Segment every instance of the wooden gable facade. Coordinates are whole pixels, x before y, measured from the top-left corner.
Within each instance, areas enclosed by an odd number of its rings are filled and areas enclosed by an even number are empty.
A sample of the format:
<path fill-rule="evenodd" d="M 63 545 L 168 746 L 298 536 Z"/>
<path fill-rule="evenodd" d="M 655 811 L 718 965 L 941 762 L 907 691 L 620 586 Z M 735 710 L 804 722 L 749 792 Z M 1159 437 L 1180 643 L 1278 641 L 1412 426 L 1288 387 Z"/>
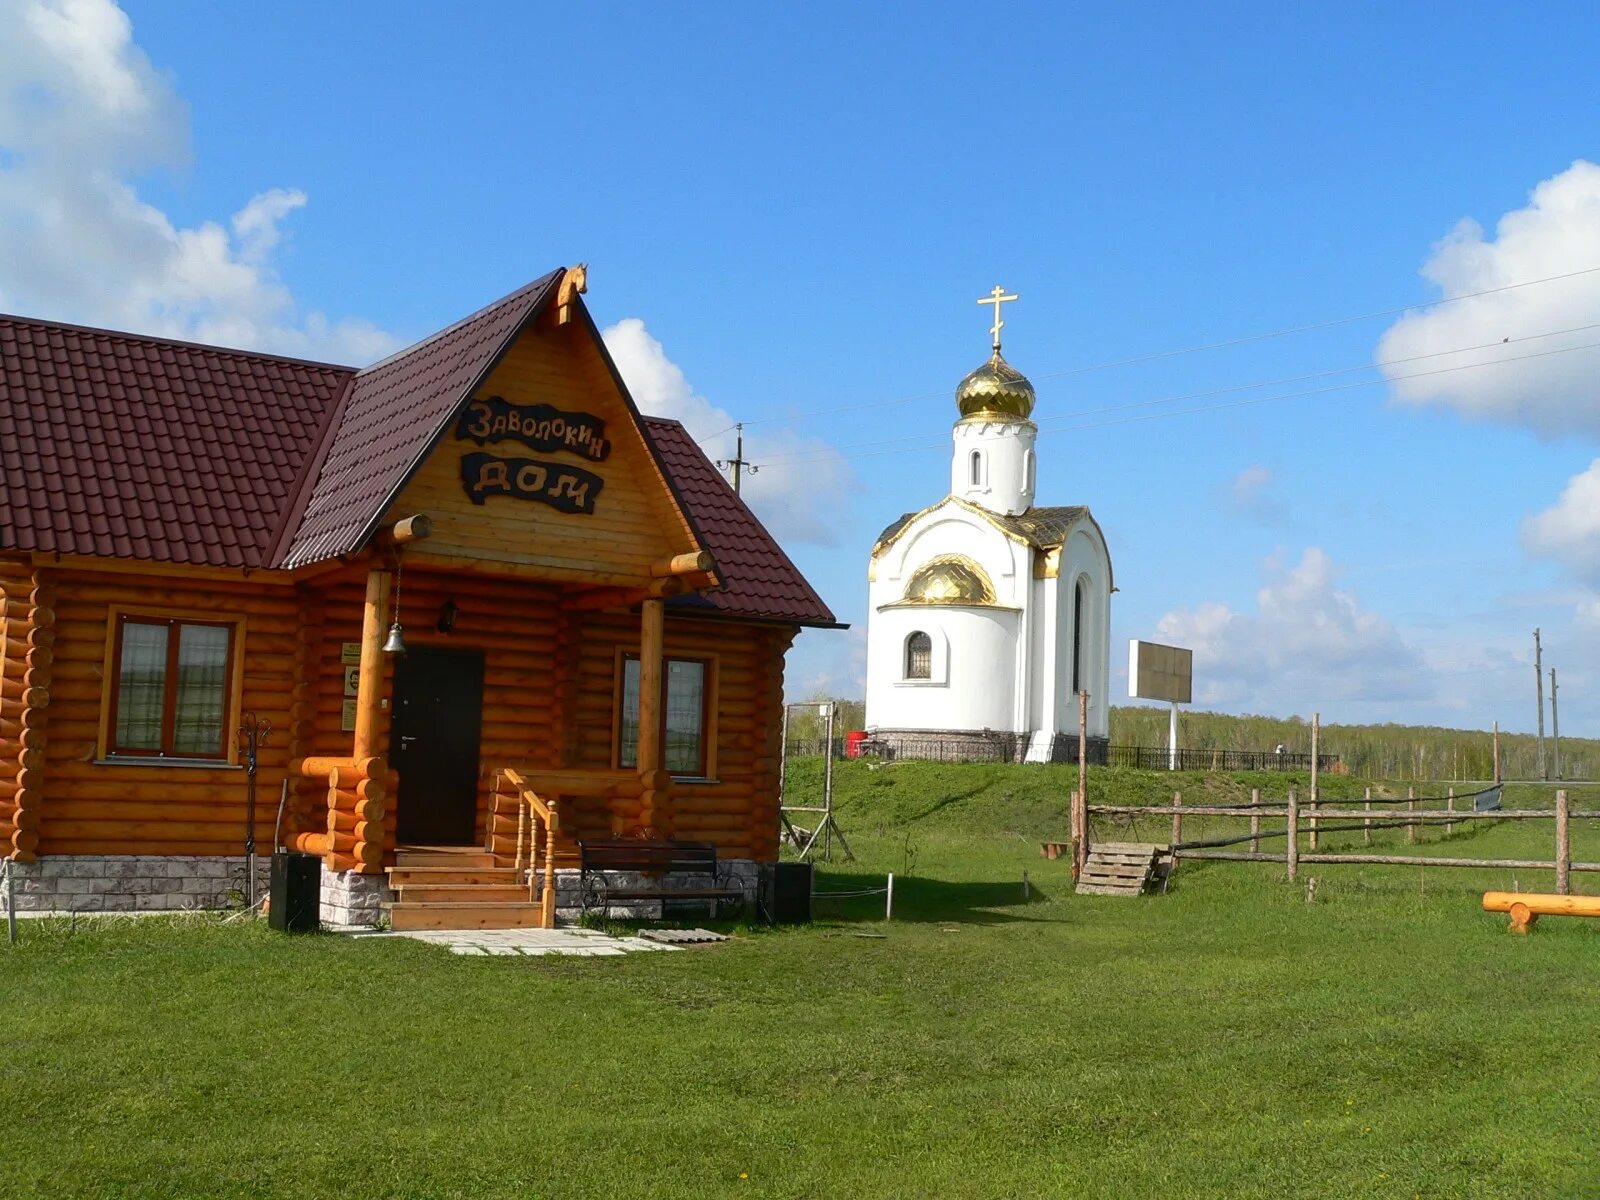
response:
<path fill-rule="evenodd" d="M 556 869 L 574 864 L 578 839 L 635 836 L 708 842 L 724 858 L 765 862 L 778 856 L 778 779 L 784 654 L 800 626 L 833 624 L 828 610 L 676 424 L 641 419 L 578 296 L 582 273 L 557 273 L 384 363 L 360 372 L 290 363 L 300 419 L 272 461 L 222 490 L 190 529 L 173 529 L 181 489 L 194 484 L 178 444 L 152 498 L 127 481 L 98 496 L 90 462 L 40 458 L 0 554 L 0 850 L 35 871 L 39 907 L 160 907 L 173 890 L 62 892 L 64 860 L 104 859 L 111 879 L 142 870 L 167 879 L 175 856 L 232 880 L 251 828 L 262 853 L 276 843 L 322 857 L 326 878 L 382 880 L 409 846 L 472 848 L 522 884 L 543 871 L 537 920 L 553 921 Z M 89 370 L 66 396 L 0 392 L 24 446 L 72 405 L 94 410 L 106 377 Z M 48 326 L 0 342 L 118 339 L 105 358 L 137 341 L 151 357 L 174 359 L 172 393 L 198 385 L 187 347 Z M 229 407 L 251 401 L 221 368 L 215 396 L 160 396 L 163 403 Z M 263 388 L 284 408 L 277 364 Z"/>

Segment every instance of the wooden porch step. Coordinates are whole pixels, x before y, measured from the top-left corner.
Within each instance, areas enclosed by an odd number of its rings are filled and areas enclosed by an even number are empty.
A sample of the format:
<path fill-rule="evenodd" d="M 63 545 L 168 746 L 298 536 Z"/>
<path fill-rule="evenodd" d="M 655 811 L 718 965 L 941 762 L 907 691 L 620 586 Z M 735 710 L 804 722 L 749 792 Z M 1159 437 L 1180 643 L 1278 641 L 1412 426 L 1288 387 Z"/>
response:
<path fill-rule="evenodd" d="M 402 867 L 451 866 L 468 868 L 479 867 L 491 868 L 497 865 L 493 855 L 481 850 L 444 848 L 401 848 L 396 852 L 396 865 Z"/>
<path fill-rule="evenodd" d="M 487 884 L 460 884 L 452 883 L 397 884 L 396 889 L 400 902 L 408 904 L 479 903 L 529 903 L 529 894 L 527 886 L 511 883 L 501 885 Z"/>
<path fill-rule="evenodd" d="M 482 903 L 435 903 L 417 904 L 401 902 L 388 906 L 392 930 L 401 931 L 428 929 L 451 930 L 516 928 L 537 928 L 540 920 L 540 905 L 531 903 L 492 902 Z"/>
<path fill-rule="evenodd" d="M 458 867 L 452 866 L 395 866 L 387 869 L 390 886 L 397 888 L 413 885 L 468 885 L 472 884 L 505 885 L 517 882 L 518 871 L 512 867 Z"/>

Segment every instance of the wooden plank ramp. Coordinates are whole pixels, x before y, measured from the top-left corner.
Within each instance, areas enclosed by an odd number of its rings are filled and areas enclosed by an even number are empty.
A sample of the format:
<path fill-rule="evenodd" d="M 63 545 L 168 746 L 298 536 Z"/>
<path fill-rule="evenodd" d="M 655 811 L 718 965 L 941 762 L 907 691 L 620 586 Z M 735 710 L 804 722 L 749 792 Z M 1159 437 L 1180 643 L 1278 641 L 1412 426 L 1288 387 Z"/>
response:
<path fill-rule="evenodd" d="M 1078 894 L 1138 896 L 1148 887 L 1153 874 L 1169 849 L 1164 845 L 1137 843 L 1109 842 L 1091 845 L 1086 862 L 1075 889 Z"/>

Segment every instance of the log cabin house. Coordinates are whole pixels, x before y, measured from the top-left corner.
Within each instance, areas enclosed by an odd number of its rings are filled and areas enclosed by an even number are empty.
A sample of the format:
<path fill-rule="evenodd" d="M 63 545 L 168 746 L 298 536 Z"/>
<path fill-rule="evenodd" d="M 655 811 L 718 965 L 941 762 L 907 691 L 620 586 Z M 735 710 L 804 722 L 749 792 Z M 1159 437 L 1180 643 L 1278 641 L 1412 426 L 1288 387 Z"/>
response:
<path fill-rule="evenodd" d="M 778 768 L 785 652 L 801 626 L 834 627 L 828 608 L 678 423 L 640 416 L 582 300 L 584 271 L 555 271 L 406 350 L 363 370 L 20 318 L 0 319 L 0 847 L 15 871 L 19 908 L 92 910 L 215 906 L 241 884 L 249 817 L 262 856 L 276 843 L 321 857 L 324 920 L 372 924 L 397 893 L 393 920 L 423 926 L 551 924 L 580 839 L 638 835 L 711 843 L 741 881 L 779 853 Z M 249 730 L 257 737 L 252 805 Z"/>

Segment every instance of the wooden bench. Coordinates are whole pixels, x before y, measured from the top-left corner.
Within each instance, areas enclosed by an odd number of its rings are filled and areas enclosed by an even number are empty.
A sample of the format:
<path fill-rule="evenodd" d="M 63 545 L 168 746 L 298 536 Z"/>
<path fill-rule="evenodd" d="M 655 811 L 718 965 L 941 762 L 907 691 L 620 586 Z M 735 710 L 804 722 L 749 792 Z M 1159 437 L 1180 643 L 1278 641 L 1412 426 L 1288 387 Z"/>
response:
<path fill-rule="evenodd" d="M 1600 917 L 1600 897 L 1529 893 L 1485 892 L 1482 901 L 1483 910 L 1493 912 L 1507 912 L 1510 916 L 1509 931 L 1521 934 L 1530 933 L 1541 915 L 1562 915 Z"/>
<path fill-rule="evenodd" d="M 585 915 L 595 908 L 603 912 L 613 903 L 647 900 L 667 902 L 682 900 L 710 901 L 714 917 L 720 901 L 745 898 L 743 889 L 722 881 L 715 847 L 708 843 L 634 839 L 596 840 L 580 839 L 580 906 Z M 707 876 L 711 881 L 710 886 L 664 887 L 667 876 Z M 629 872 L 653 878 L 656 882 L 621 884 L 608 880 L 606 872 Z"/>

